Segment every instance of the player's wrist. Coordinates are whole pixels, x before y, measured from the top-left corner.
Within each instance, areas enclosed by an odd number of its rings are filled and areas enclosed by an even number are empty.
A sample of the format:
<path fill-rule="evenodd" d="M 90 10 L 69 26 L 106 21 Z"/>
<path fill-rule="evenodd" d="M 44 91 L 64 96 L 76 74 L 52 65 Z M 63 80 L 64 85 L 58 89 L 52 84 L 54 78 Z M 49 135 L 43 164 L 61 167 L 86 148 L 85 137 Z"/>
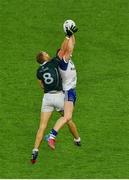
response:
<path fill-rule="evenodd" d="M 69 36 L 65 36 L 65 38 L 69 40 L 71 38 Z"/>
<path fill-rule="evenodd" d="M 66 35 L 69 39 L 73 34 L 73 31 L 70 29 L 66 28 Z"/>

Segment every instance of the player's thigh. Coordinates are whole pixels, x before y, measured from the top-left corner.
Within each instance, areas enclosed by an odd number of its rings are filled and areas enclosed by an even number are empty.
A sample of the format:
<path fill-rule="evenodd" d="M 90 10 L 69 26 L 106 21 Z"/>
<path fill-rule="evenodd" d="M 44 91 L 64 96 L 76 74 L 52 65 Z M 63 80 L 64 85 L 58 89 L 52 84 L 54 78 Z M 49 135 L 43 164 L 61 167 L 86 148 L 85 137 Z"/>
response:
<path fill-rule="evenodd" d="M 56 111 L 59 111 L 60 112 L 64 110 L 64 93 L 62 92 L 63 93 L 59 93 L 59 94 L 55 96 L 55 103 Z"/>
<path fill-rule="evenodd" d="M 54 98 L 52 94 L 50 94 L 46 93 L 45 95 L 44 93 L 44 96 L 42 100 L 41 112 L 52 112 L 54 109 L 54 103 L 53 105 Z"/>
<path fill-rule="evenodd" d="M 40 124 L 40 128 L 46 128 L 47 125 L 50 118 L 52 114 L 52 111 L 48 112 L 41 112 Z"/>
<path fill-rule="evenodd" d="M 72 119 L 73 109 L 74 111 L 74 105 L 72 101 L 65 101 L 64 104 L 64 115 L 68 120 Z"/>

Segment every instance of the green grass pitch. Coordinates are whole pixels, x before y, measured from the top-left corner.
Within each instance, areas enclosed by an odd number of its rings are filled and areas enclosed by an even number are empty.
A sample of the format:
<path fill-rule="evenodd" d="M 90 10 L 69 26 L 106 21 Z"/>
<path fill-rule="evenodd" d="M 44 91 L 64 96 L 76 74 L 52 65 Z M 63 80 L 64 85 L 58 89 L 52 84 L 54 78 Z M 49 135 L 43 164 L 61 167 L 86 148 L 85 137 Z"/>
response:
<path fill-rule="evenodd" d="M 0 178 L 61 178 L 129 178 L 129 22 L 129 0 L 29 0 L 0 0 Z M 35 55 L 40 50 L 46 50 L 52 56 L 60 45 L 64 37 L 62 25 L 66 19 L 73 19 L 79 27 L 79 31 L 76 35 L 76 45 L 73 57 L 78 73 L 78 87 L 77 85 L 78 99 L 74 115 L 74 120 L 78 127 L 82 141 L 82 147 L 78 148 L 73 145 L 73 139 L 66 126 L 61 130 L 57 139 L 56 150 L 52 151 L 48 148 L 47 144 L 43 143 L 40 148 L 40 152 L 37 165 L 30 165 L 30 159 L 32 150 L 39 121 L 42 92 L 37 83 L 35 73 L 38 66 L 35 61 Z M 58 118 L 58 114 L 54 113 L 46 132 L 48 132 Z"/>

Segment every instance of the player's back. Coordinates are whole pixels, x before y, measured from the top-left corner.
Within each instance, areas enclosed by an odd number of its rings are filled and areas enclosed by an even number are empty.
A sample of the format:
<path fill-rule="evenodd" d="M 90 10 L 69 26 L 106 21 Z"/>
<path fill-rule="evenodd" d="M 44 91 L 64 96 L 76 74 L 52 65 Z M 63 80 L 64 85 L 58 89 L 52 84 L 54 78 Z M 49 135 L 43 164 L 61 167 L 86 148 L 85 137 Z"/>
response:
<path fill-rule="evenodd" d="M 58 67 L 59 65 L 59 60 L 55 57 L 53 58 L 51 58 L 53 59 L 47 62 L 43 62 L 45 63 L 41 64 L 37 71 L 37 78 L 43 82 L 44 90 L 45 93 L 52 91 L 58 91 L 62 90 L 62 82 Z"/>

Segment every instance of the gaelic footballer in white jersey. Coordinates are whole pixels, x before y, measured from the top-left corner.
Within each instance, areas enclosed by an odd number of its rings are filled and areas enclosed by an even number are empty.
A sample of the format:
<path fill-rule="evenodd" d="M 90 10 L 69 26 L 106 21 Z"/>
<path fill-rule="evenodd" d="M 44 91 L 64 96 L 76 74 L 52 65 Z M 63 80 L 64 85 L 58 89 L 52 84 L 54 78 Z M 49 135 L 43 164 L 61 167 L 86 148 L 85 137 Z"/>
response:
<path fill-rule="evenodd" d="M 63 87 L 63 90 L 65 94 L 65 100 L 68 101 L 72 101 L 74 104 L 76 100 L 76 89 L 75 91 L 77 80 L 77 74 L 75 66 L 72 60 L 71 59 L 68 61 L 63 60 L 59 68 L 60 73 L 61 75 Z"/>
<path fill-rule="evenodd" d="M 64 91 L 68 91 L 68 90 L 76 88 L 77 79 L 77 75 L 76 71 L 75 66 L 72 60 L 71 59 L 67 62 L 64 61 L 64 68 L 62 65 L 59 69 L 62 79 L 63 89 Z"/>

